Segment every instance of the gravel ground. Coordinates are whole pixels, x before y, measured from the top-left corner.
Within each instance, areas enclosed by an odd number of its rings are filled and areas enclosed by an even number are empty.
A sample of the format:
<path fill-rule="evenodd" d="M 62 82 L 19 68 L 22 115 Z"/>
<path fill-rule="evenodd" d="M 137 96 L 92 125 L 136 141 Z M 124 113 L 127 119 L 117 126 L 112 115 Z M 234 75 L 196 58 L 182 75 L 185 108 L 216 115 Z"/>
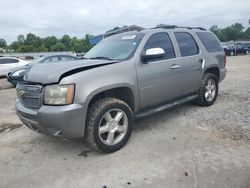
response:
<path fill-rule="evenodd" d="M 0 78 L 0 90 L 5 89 L 13 88 L 14 86 L 10 83 L 6 80 L 8 79 L 2 78 Z"/>
<path fill-rule="evenodd" d="M 237 57 L 229 57 L 228 59 L 227 68 L 228 70 L 226 79 L 220 84 L 220 89 L 217 101 L 212 107 L 206 108 L 198 108 L 195 106 L 186 105 L 186 106 L 182 108 L 178 108 L 174 109 L 175 112 L 185 116 L 192 119 L 193 118 L 197 120 L 199 125 L 203 127 L 211 127 L 215 129 L 220 130 L 226 131 L 231 134 L 233 139 L 241 139 L 250 140 L 250 75 L 250 56 L 239 56 Z"/>
<path fill-rule="evenodd" d="M 250 182 L 250 116 L 250 84 L 250 56 L 239 56 L 237 57 L 229 57 L 227 65 L 228 71 L 227 77 L 220 85 L 220 91 L 216 103 L 210 107 L 200 107 L 193 104 L 187 104 L 176 108 L 158 113 L 142 119 L 136 120 L 134 132 L 128 144 L 118 152 L 106 155 L 92 151 L 82 140 L 61 140 L 35 133 L 23 126 L 15 115 L 14 103 L 16 96 L 14 89 L 0 90 L 0 178 L 0 187 L 33 187 L 59 187 L 95 187 L 99 188 L 108 187 L 178 187 L 226 188 L 233 187 L 250 188 Z"/>

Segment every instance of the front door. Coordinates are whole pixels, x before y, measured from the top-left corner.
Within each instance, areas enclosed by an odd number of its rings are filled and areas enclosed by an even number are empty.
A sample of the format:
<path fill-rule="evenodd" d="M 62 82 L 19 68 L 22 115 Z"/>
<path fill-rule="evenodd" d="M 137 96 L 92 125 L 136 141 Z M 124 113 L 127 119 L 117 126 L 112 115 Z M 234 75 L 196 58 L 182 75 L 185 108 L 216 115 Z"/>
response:
<path fill-rule="evenodd" d="M 164 32 L 159 32 L 161 33 L 156 33 L 151 35 L 147 41 L 144 47 L 143 51 L 153 48 L 162 48 L 165 52 L 164 57 L 153 59 L 149 61 L 144 63 L 140 61 L 137 65 L 137 70 L 139 86 L 140 98 L 140 102 L 141 108 L 158 105 L 181 95 L 181 73 L 180 60 L 176 58 L 175 51 L 171 40 L 168 33 Z"/>

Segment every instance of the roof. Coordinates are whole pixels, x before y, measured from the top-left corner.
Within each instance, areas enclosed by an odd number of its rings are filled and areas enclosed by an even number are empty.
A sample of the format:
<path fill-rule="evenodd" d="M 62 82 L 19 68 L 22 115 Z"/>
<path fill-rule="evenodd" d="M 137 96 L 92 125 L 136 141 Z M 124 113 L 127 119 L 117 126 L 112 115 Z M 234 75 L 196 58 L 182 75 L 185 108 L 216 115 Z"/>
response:
<path fill-rule="evenodd" d="M 147 33 L 151 31 L 155 31 L 155 29 L 159 29 L 159 31 L 164 29 L 170 30 L 175 29 L 179 31 L 187 30 L 191 30 L 208 31 L 204 28 L 200 27 L 185 27 L 173 25 L 169 25 L 161 24 L 157 26 L 156 27 L 147 29 L 134 25 L 123 27 L 113 31 L 108 32 L 104 34 L 98 35 L 89 39 L 91 45 L 95 45 L 99 42 L 104 38 L 114 35 L 123 33 L 136 32 L 140 32 Z"/>

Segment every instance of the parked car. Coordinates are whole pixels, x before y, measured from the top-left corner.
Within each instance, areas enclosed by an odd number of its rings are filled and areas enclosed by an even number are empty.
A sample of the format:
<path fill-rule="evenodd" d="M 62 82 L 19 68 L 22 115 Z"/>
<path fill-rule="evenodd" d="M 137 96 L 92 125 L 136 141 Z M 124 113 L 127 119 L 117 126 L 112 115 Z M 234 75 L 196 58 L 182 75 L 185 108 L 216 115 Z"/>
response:
<path fill-rule="evenodd" d="M 16 58 L 12 57 L 0 57 L 0 77 L 5 77 L 8 72 L 9 71 L 14 68 L 18 68 L 23 66 L 29 63 L 30 62 L 26 61 Z"/>
<path fill-rule="evenodd" d="M 115 152 L 124 146 L 130 138 L 134 124 L 134 118 L 143 117 L 186 102 L 195 100 L 200 106 L 211 106 L 216 100 L 219 88 L 218 84 L 226 77 L 226 61 L 225 54 L 216 36 L 212 33 L 200 28 L 192 28 L 164 27 L 131 32 L 123 33 L 105 38 L 88 52 L 83 60 L 50 64 L 37 64 L 30 69 L 24 78 L 25 82 L 18 84 L 16 89 L 18 97 L 16 104 L 17 115 L 26 126 L 34 131 L 62 138 L 84 138 L 96 150 L 107 152 Z"/>
<path fill-rule="evenodd" d="M 74 56 L 70 55 L 50 55 L 46 56 L 43 56 L 39 58 L 34 60 L 30 63 L 24 66 L 13 69 L 10 70 L 7 74 L 7 80 L 15 86 L 16 86 L 16 84 L 23 81 L 23 78 L 27 70 L 28 70 L 34 65 L 40 63 L 54 63 L 60 61 L 66 61 L 77 60 L 78 58 Z"/>
<path fill-rule="evenodd" d="M 246 46 L 248 45 L 237 43 L 226 47 L 224 47 L 225 54 L 231 56 L 236 56 L 240 54 L 248 55 L 249 53 L 249 48 Z"/>

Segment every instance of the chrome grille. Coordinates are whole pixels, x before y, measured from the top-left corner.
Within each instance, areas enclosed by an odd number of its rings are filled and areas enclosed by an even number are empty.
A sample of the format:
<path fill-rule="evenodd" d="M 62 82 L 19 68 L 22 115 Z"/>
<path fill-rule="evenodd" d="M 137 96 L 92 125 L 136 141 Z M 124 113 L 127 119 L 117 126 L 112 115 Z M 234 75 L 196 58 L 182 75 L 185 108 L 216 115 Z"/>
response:
<path fill-rule="evenodd" d="M 41 102 L 42 96 L 42 92 L 43 88 L 42 85 L 36 84 L 18 83 L 16 88 L 18 97 L 21 102 L 25 107 L 32 108 L 36 108 L 36 109 L 40 108 L 42 101 Z"/>

